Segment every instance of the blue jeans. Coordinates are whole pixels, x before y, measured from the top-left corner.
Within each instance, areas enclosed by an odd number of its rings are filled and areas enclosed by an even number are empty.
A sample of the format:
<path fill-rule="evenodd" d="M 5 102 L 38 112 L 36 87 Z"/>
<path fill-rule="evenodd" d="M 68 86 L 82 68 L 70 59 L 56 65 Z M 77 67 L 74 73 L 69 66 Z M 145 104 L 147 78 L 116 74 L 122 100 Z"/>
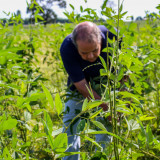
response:
<path fill-rule="evenodd" d="M 82 102 L 78 101 L 78 99 L 74 98 L 70 99 L 65 103 L 65 112 L 63 120 L 63 124 L 64 123 L 66 127 L 70 124 L 71 120 L 76 116 L 77 116 L 78 112 L 82 110 Z M 68 136 L 68 145 L 72 145 L 65 151 L 68 152 L 78 152 L 80 151 L 80 147 L 81 143 L 80 140 L 80 136 L 76 135 L 76 129 L 78 124 L 80 120 L 80 119 L 71 127 L 73 128 L 67 127 L 69 128 L 65 131 L 65 127 L 64 126 L 63 132 L 66 132 Z M 105 143 L 109 143 L 111 140 L 111 136 L 110 136 L 106 134 L 97 134 L 96 137 L 96 142 L 101 143 L 103 143 L 100 145 L 104 148 L 103 149 L 105 148 Z M 76 155 L 68 156 L 64 157 L 63 160 L 78 160 L 80 159 L 80 155 L 78 154 L 74 154 Z M 99 121 L 102 123 L 104 121 L 102 117 L 99 117 L 98 120 Z M 106 130 L 108 128 L 105 124 Z"/>

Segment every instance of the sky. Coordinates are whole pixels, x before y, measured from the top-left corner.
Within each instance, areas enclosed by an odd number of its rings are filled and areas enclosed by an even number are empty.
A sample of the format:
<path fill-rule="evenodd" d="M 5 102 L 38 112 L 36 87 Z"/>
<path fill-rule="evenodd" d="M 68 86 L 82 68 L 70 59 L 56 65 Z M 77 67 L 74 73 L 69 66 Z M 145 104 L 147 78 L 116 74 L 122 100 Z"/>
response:
<path fill-rule="evenodd" d="M 128 11 L 128 13 L 126 15 L 124 20 L 125 20 L 127 16 L 132 16 L 135 18 L 139 16 L 144 17 L 145 15 L 145 11 L 154 12 L 158 13 L 158 10 L 154 7 L 158 6 L 159 3 L 160 5 L 160 0 L 123 0 L 123 12 Z M 62 13 L 66 10 L 70 12 L 71 11 L 72 11 L 71 7 L 68 5 L 71 4 L 75 7 L 75 11 L 78 13 L 80 10 L 80 4 L 81 6 L 82 4 L 83 8 L 89 8 L 96 9 L 98 14 L 99 12 L 100 14 L 100 7 L 102 4 L 104 0 L 87 0 L 87 3 L 84 2 L 84 0 L 66 0 L 67 4 L 67 8 L 65 9 L 58 9 L 60 8 L 56 5 L 53 6 L 53 10 L 55 11 L 59 18 L 66 18 L 66 16 Z M 0 18 L 6 18 L 5 14 L 2 12 L 4 11 L 8 13 L 8 12 L 12 12 L 11 13 L 18 11 L 16 10 L 20 10 L 23 18 L 29 17 L 30 16 L 26 14 L 26 10 L 27 6 L 26 0 L 0 0 Z M 115 3 L 114 7 L 116 10 L 117 6 L 118 0 L 111 0 Z M 31 0 L 27 0 L 28 2 Z M 122 0 L 119 1 L 122 2 Z"/>

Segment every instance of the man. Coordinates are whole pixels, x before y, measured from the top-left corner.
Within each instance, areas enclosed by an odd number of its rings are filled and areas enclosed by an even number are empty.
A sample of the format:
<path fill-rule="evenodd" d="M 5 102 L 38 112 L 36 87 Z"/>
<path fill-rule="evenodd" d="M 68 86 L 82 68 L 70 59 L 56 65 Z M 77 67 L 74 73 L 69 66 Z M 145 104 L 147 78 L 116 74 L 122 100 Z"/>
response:
<path fill-rule="evenodd" d="M 90 88 L 89 85 L 90 80 L 96 77 L 100 76 L 100 69 L 103 69 L 99 56 L 101 56 L 106 62 L 107 58 L 107 53 L 102 51 L 106 46 L 107 42 L 107 38 L 113 39 L 114 35 L 103 25 L 98 26 L 91 22 L 86 21 L 81 23 L 76 26 L 72 33 L 65 38 L 61 46 L 60 50 L 63 63 L 66 70 L 69 76 L 67 85 L 70 91 L 69 92 L 70 94 L 74 92 L 73 96 L 67 97 L 69 99 L 65 105 L 65 113 L 63 121 L 66 127 L 69 125 L 71 119 L 72 119 L 77 115 L 76 111 L 82 109 L 82 103 L 79 102 L 85 98 L 90 99 L 90 95 L 87 87 Z M 69 127 L 67 130 L 68 138 L 68 143 L 72 145 L 66 152 L 78 152 L 80 147 L 80 137 L 76 135 L 76 129 L 78 122 L 72 127 L 73 131 L 71 131 Z M 96 136 L 96 141 L 100 142 L 105 140 L 109 141 L 110 137 L 106 135 L 102 136 Z M 72 156 L 64 157 L 64 160 L 78 160 L 80 155 L 74 155 Z M 96 100 L 100 100 L 101 96 L 93 89 L 93 94 Z M 100 106 L 104 111 L 108 111 L 108 105 L 104 103 Z M 81 97 L 77 95 L 82 95 Z"/>

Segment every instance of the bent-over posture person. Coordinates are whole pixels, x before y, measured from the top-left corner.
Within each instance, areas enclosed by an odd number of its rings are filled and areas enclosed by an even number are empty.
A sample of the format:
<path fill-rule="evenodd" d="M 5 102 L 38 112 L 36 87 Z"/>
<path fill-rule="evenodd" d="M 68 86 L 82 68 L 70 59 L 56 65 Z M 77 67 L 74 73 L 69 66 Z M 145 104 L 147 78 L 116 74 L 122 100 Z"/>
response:
<path fill-rule="evenodd" d="M 94 23 L 86 21 L 78 24 L 75 28 L 72 33 L 65 38 L 61 46 L 60 51 L 63 63 L 66 70 L 69 76 L 67 85 L 69 89 L 68 95 L 70 94 L 73 96 L 68 96 L 68 100 L 65 104 L 65 112 L 63 120 L 65 126 L 68 126 L 72 119 L 78 114 L 77 111 L 81 111 L 82 107 L 82 100 L 87 97 L 89 100 L 90 95 L 86 86 L 89 88 L 89 83 L 90 79 L 94 79 L 96 77 L 100 76 L 100 71 L 103 67 L 100 60 L 99 55 L 107 62 L 107 53 L 101 51 L 106 48 L 107 40 L 107 35 L 112 40 L 115 35 L 110 32 L 106 27 L 102 25 L 98 26 Z M 66 152 L 78 152 L 80 149 L 80 137 L 76 135 L 76 128 L 79 121 L 73 125 L 72 130 L 69 126 L 66 132 L 68 136 L 68 144 L 72 144 L 71 145 Z M 96 141 L 104 143 L 102 145 L 103 149 L 105 146 L 105 142 L 110 142 L 110 136 L 105 134 L 103 135 L 96 135 Z M 80 155 L 76 154 L 78 155 L 66 156 L 63 160 L 80 160 Z M 102 98 L 97 92 L 93 90 L 94 98 L 98 100 Z M 108 111 L 108 105 L 104 103 L 100 106 L 104 111 Z"/>

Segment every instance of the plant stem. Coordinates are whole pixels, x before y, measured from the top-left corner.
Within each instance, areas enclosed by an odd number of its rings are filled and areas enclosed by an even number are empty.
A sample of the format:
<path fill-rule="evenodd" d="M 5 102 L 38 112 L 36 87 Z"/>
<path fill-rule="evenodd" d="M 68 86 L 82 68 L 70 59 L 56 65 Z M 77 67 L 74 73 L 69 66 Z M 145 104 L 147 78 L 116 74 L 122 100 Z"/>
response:
<path fill-rule="evenodd" d="M 66 128 L 65 126 L 65 129 L 64 134 L 70 126 L 76 119 L 77 118 L 83 114 L 87 111 L 89 110 L 87 110 L 80 112 L 76 117 L 75 116 Z"/>
<path fill-rule="evenodd" d="M 116 50 L 117 48 L 116 52 L 117 50 L 116 55 L 116 61 L 114 75 L 114 93 L 113 100 L 114 116 L 114 134 L 118 135 L 116 134 L 118 134 L 117 123 L 117 118 L 116 109 L 117 111 L 116 102 L 116 90 L 117 74 L 117 69 L 119 54 L 118 56 L 119 46 L 119 21 L 120 17 L 119 16 L 120 12 L 119 8 L 120 10 L 120 0 L 118 0 L 118 12 L 117 27 L 117 43 Z M 118 160 L 119 160 L 118 147 L 118 139 L 114 138 L 114 145 L 115 159 Z"/>

